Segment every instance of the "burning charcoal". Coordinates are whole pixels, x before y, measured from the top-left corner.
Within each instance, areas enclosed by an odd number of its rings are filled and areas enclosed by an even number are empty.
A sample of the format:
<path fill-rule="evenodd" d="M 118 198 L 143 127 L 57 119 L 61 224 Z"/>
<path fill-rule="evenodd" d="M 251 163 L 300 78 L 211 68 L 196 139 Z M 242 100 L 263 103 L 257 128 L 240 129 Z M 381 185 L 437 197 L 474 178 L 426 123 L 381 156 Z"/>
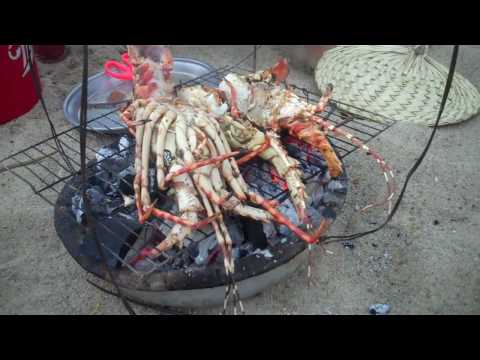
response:
<path fill-rule="evenodd" d="M 385 315 L 389 313 L 390 311 L 390 306 L 387 304 L 374 304 L 369 307 L 369 313 L 372 315 Z"/>
<path fill-rule="evenodd" d="M 72 198 L 72 213 L 73 213 L 78 224 L 82 224 L 82 223 L 84 219 L 84 212 L 83 199 L 79 193 Z"/>
<path fill-rule="evenodd" d="M 195 263 L 198 265 L 204 265 L 209 255 L 209 251 L 213 250 L 217 244 L 217 241 L 215 236 L 210 236 L 210 237 L 202 241 L 198 244 L 198 255 L 195 259 Z"/>
<path fill-rule="evenodd" d="M 345 194 L 347 193 L 347 189 L 346 185 L 344 181 L 334 180 L 331 180 L 327 186 L 327 189 L 330 191 Z"/>

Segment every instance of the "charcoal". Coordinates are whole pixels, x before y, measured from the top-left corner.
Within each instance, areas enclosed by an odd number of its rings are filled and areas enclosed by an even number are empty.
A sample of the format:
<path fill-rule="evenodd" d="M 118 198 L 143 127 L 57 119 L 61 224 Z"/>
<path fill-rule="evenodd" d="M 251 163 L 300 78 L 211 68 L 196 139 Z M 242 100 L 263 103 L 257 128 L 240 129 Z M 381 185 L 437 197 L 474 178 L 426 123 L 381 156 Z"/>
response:
<path fill-rule="evenodd" d="M 311 222 L 314 227 L 318 227 L 323 219 L 321 212 L 320 212 L 314 208 L 311 207 L 307 209 L 306 213 L 309 218 Z"/>
<path fill-rule="evenodd" d="M 113 180 L 109 172 L 105 170 L 99 170 L 95 175 L 95 176 L 92 180 L 91 185 L 94 186 L 99 186 L 105 194 L 110 193 L 114 190 L 111 186 L 112 180 Z"/>
<path fill-rule="evenodd" d="M 97 165 L 94 160 L 89 168 L 97 170 L 89 180 L 88 192 L 94 216 L 102 221 L 106 219 L 119 219 L 131 223 L 135 228 L 140 229 L 135 204 L 125 208 L 124 203 L 124 196 L 134 197 L 133 184 L 135 176 L 134 161 L 134 152 L 131 147 L 132 141 L 124 135 L 118 142 L 110 147 L 103 147 L 96 152 L 96 160 L 102 163 Z M 347 190 L 345 178 L 331 179 L 328 173 L 326 163 L 315 151 L 309 154 L 301 144 L 288 144 L 289 153 L 300 160 L 300 167 L 304 179 L 309 179 L 306 190 L 309 195 L 307 206 L 307 214 L 316 228 L 324 218 L 335 219 L 337 206 L 341 205 Z M 224 220 L 233 244 L 233 255 L 236 260 L 252 255 L 262 256 L 269 260 L 273 257 L 268 244 L 276 246 L 300 240 L 285 226 L 273 223 L 267 224 L 244 218 L 225 216 Z M 223 265 L 223 257 L 221 252 L 214 260 L 211 255 L 218 250 L 218 242 L 210 224 L 201 231 L 195 231 L 185 240 L 183 249 L 173 248 L 155 260 L 157 271 L 169 271 L 195 266 L 206 266 L 210 260 Z M 281 183 L 272 181 L 272 166 L 266 162 L 255 158 L 242 172 L 251 189 L 268 199 L 275 198 L 279 203 L 278 210 L 294 224 L 305 230 L 305 224 L 300 224 L 289 193 L 283 189 Z M 177 213 L 177 206 L 170 192 L 159 192 L 157 184 L 155 165 L 153 161 L 149 164 L 149 192 L 157 208 L 173 213 Z M 155 223 L 155 227 L 148 226 L 144 237 L 136 238 L 135 246 L 140 243 L 153 247 L 157 246 L 171 230 L 173 223 L 151 217 L 150 222 Z M 110 224 L 115 236 L 103 232 L 98 234 L 102 241 L 119 256 L 127 250 L 120 245 L 128 240 L 128 233 L 123 226 L 115 228 Z M 83 222 L 85 217 L 82 198 L 78 195 L 72 198 L 72 211 L 78 222 Z M 151 261 L 143 260 L 135 265 L 138 271 L 147 272 L 156 270 Z M 109 266 L 118 266 L 118 262 L 110 253 Z M 96 257 L 95 251 L 90 244 L 87 250 Z M 204 234 L 212 234 L 206 238 Z M 167 163 L 172 159 L 166 158 Z"/>
<path fill-rule="evenodd" d="M 153 262 L 146 260 L 140 260 L 135 264 L 134 268 L 139 271 L 144 272 L 150 272 L 155 268 L 155 264 Z"/>
<path fill-rule="evenodd" d="M 232 249 L 232 255 L 235 260 L 237 260 L 241 258 L 241 252 L 240 248 L 236 247 Z"/>
<path fill-rule="evenodd" d="M 199 255 L 199 251 L 198 247 L 196 243 L 192 242 L 192 243 L 187 249 L 188 252 L 190 257 L 193 259 L 194 259 Z"/>
<path fill-rule="evenodd" d="M 181 255 L 181 256 L 184 266 L 190 266 L 194 261 L 190 255 L 188 251 L 184 251 Z"/>
<path fill-rule="evenodd" d="M 262 223 L 255 221 L 251 219 L 243 218 L 242 220 L 244 231 L 244 238 L 242 235 L 242 238 L 249 242 L 253 244 L 255 248 L 265 249 L 268 245 L 267 238 L 264 233 Z"/>
<path fill-rule="evenodd" d="M 131 146 L 129 138 L 126 136 L 122 136 L 124 137 L 121 137 L 118 143 L 119 156 L 126 157 L 130 155 L 130 146 Z"/>
<path fill-rule="evenodd" d="M 99 163 L 100 163 L 114 156 L 115 156 L 115 152 L 109 147 L 106 146 L 99 148 L 95 155 L 98 164 Z"/>
<path fill-rule="evenodd" d="M 297 215 L 296 210 L 293 204 L 290 199 L 288 199 L 282 203 L 279 207 L 278 210 L 294 224 L 298 226 L 299 222 Z M 282 225 L 278 227 L 278 232 L 279 232 L 281 236 L 287 236 L 292 232 L 286 226 Z"/>
<path fill-rule="evenodd" d="M 106 201 L 106 197 L 103 192 L 101 188 L 98 186 L 94 186 L 86 190 L 87 195 L 91 205 L 98 205 L 103 203 Z"/>
<path fill-rule="evenodd" d="M 118 188 L 121 193 L 125 195 L 132 196 L 134 195 L 134 190 L 133 186 L 135 175 L 134 173 L 130 172 L 130 168 L 127 168 L 118 174 L 117 180 Z"/>
<path fill-rule="evenodd" d="M 251 254 L 255 249 L 255 247 L 249 242 L 242 244 L 239 249 L 240 249 L 240 253 L 241 257 L 247 256 Z"/>
<path fill-rule="evenodd" d="M 114 198 L 110 197 L 110 199 L 108 203 L 106 208 L 108 215 L 111 215 L 119 210 L 121 210 L 125 209 L 125 205 L 124 200 L 121 196 L 115 196 Z M 131 207 L 135 206 L 134 205 L 133 203 L 130 207 Z"/>
<path fill-rule="evenodd" d="M 328 183 L 327 188 L 329 191 L 345 194 L 347 193 L 347 187 L 344 181 L 337 180 L 333 180 Z"/>
<path fill-rule="evenodd" d="M 198 265 L 202 265 L 206 263 L 209 253 L 209 251 L 213 250 L 216 246 L 218 242 L 217 241 L 216 236 L 213 235 L 203 240 L 198 243 L 198 254 L 196 258 L 195 259 L 195 263 Z"/>
<path fill-rule="evenodd" d="M 263 231 L 267 239 L 275 240 L 279 238 L 278 237 L 277 235 L 278 233 L 276 228 L 274 224 L 272 223 L 267 223 L 263 224 Z"/>
<path fill-rule="evenodd" d="M 331 177 L 328 171 L 324 171 L 326 172 L 324 173 L 320 176 L 319 177 L 320 182 L 322 185 L 326 185 L 330 182 L 331 178 Z"/>
<path fill-rule="evenodd" d="M 97 160 L 97 169 L 102 169 L 112 174 L 116 174 L 129 167 L 131 161 L 130 157 L 123 154 L 119 154 L 117 148 L 103 147 L 97 151 L 95 155 Z"/>
<path fill-rule="evenodd" d="M 71 209 L 73 213 L 78 224 L 82 224 L 85 219 L 85 215 L 84 211 L 83 200 L 82 196 L 80 194 L 76 194 L 72 199 L 72 205 Z"/>
<path fill-rule="evenodd" d="M 182 256 L 177 256 L 174 260 L 172 266 L 177 270 L 183 268 L 184 264 L 184 262 Z"/>
<path fill-rule="evenodd" d="M 325 194 L 325 191 L 322 185 L 318 184 L 315 185 L 318 185 L 314 187 L 313 186 L 314 190 L 309 192 L 310 197 L 311 201 L 311 205 L 316 208 L 318 208 L 320 205 Z"/>
<path fill-rule="evenodd" d="M 117 258 L 123 259 L 127 254 L 129 249 L 137 239 L 130 233 L 125 231 L 126 226 L 134 231 L 134 232 L 139 230 L 140 225 L 138 223 L 124 219 L 119 218 L 113 219 L 106 218 L 98 222 L 95 227 L 97 239 L 109 249 L 108 251 L 104 249 L 104 253 L 109 267 L 116 268 L 120 267 L 122 264 Z M 102 262 L 102 258 L 98 251 L 96 243 L 94 239 L 88 236 L 80 245 L 80 250 L 83 255 L 93 257 L 98 263 Z M 119 224 L 121 221 L 122 225 Z"/>
<path fill-rule="evenodd" d="M 342 204 L 342 200 L 339 195 L 336 194 L 332 192 L 328 192 L 328 190 L 324 195 L 322 201 L 322 203 L 328 207 L 333 208 L 331 209 L 336 208 Z"/>

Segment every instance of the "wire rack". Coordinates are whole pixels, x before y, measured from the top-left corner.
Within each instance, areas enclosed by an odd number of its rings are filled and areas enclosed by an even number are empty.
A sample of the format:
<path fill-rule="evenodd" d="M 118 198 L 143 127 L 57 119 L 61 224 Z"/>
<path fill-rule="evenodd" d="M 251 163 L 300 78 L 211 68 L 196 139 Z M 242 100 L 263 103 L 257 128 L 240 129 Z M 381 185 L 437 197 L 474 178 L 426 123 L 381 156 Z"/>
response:
<path fill-rule="evenodd" d="M 27 184 L 33 192 L 53 207 L 61 193 L 67 186 L 77 193 L 80 189 L 79 183 L 72 180 L 80 174 L 80 126 L 75 126 L 17 152 L 0 161 L 0 173 L 9 172 Z M 319 115 L 331 122 L 338 128 L 342 128 L 366 143 L 378 136 L 394 124 L 393 120 L 386 119 L 382 116 L 361 109 L 362 115 L 340 110 L 342 104 L 332 100 L 324 113 Z M 108 156 L 99 157 L 98 151 L 100 147 L 115 143 L 119 137 L 90 132 L 87 137 L 86 152 L 87 165 L 90 176 L 95 176 L 96 172 L 105 170 L 105 161 L 124 152 L 134 151 L 134 144 Z M 275 199 L 288 196 L 288 192 L 281 183 L 272 186 L 271 174 L 260 159 L 241 168 L 248 183 L 261 192 L 262 184 L 268 184 L 269 191 L 262 191 L 265 198 Z M 177 86 L 189 86 L 201 84 L 215 86 L 229 73 L 245 74 L 256 70 L 257 46 L 252 53 L 238 65 L 226 66 Z M 304 180 L 307 181 L 322 171 L 320 165 L 314 166 L 323 160 L 319 153 L 305 150 L 301 144 L 286 136 L 285 141 L 295 150 L 293 155 L 300 163 L 304 171 Z M 344 159 L 356 150 L 357 146 L 330 134 L 329 139 L 340 157 Z M 291 88 L 304 100 L 313 104 L 317 103 L 321 95 L 291 84 Z M 136 273 L 138 272 L 131 266 L 113 249 L 104 242 L 103 245 L 112 258 Z M 89 125 L 106 117 L 113 121 L 111 115 L 119 111 L 122 105 L 117 108 L 111 109 L 88 121 Z M 139 237 L 141 230 L 127 225 L 121 222 L 117 225 L 133 236 Z M 70 170 L 58 150 L 57 143 L 61 145 L 66 156 L 75 170 Z M 156 219 L 146 223 L 144 226 L 158 229 L 160 220 Z M 113 236 L 116 234 L 99 220 L 98 225 Z M 212 236 L 212 232 L 198 230 L 205 238 Z M 137 254 L 141 249 L 134 248 L 124 240 L 125 244 Z M 161 193 L 164 202 L 173 201 Z M 248 175 L 252 173 L 256 175 L 253 181 Z M 253 62 L 251 67 L 247 66 L 249 61 Z M 374 121 L 382 117 L 382 122 Z M 165 222 L 161 225 L 172 226 Z M 157 267 L 159 263 L 151 262 Z"/>

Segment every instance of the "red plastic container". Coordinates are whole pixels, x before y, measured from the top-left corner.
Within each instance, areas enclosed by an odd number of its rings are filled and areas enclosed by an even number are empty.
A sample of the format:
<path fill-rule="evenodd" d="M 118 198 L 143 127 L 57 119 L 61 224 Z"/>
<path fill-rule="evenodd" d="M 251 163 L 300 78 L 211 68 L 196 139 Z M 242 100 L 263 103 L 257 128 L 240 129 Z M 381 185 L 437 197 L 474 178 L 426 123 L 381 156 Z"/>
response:
<path fill-rule="evenodd" d="M 35 73 L 29 64 L 27 56 L 27 45 L 0 45 L 0 105 L 0 124 L 3 124 L 23 115 L 28 112 L 35 106 L 39 99 L 36 92 L 33 74 Z M 38 77 L 36 64 L 34 59 L 32 59 L 33 66 Z"/>
<path fill-rule="evenodd" d="M 65 45 L 34 45 L 35 54 L 38 60 L 43 63 L 54 63 L 62 61 L 64 58 L 66 53 L 66 49 Z"/>

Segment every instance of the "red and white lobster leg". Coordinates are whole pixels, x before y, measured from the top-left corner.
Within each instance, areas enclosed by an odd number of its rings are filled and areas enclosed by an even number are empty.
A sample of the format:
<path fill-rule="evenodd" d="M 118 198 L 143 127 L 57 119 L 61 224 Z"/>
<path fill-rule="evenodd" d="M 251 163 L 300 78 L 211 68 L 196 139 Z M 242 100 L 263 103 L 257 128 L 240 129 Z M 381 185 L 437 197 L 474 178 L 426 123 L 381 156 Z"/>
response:
<path fill-rule="evenodd" d="M 199 112 L 195 118 L 195 125 L 200 129 L 211 139 L 219 154 L 225 154 L 229 152 L 213 124 L 216 120 L 209 119 L 208 115 Z M 235 194 L 237 198 L 243 201 L 247 199 L 244 188 L 239 179 L 240 173 L 233 168 L 232 163 L 228 160 L 223 161 L 221 167 L 221 173 Z"/>
<path fill-rule="evenodd" d="M 192 233 L 193 230 L 209 223 L 215 224 L 217 217 L 212 211 L 207 219 L 200 221 L 199 214 L 204 211 L 203 207 L 198 199 L 194 185 L 188 174 L 183 174 L 176 177 L 173 182 L 175 190 L 176 201 L 181 215 L 179 218 L 168 213 L 162 211 L 150 206 L 147 211 L 156 216 L 175 222 L 175 224 L 162 242 L 157 247 L 144 249 L 133 261 L 134 263 L 146 257 L 153 259 L 157 258 L 161 253 L 167 251 L 176 245 L 181 247 L 185 238 Z M 173 171 L 182 166 L 175 162 L 172 166 Z"/>
<path fill-rule="evenodd" d="M 373 149 L 351 134 L 341 129 L 337 128 L 332 124 L 325 120 L 317 116 L 313 116 L 312 119 L 325 129 L 336 135 L 344 138 L 350 141 L 361 150 L 367 154 L 372 156 L 379 166 L 384 176 L 387 186 L 387 193 L 382 201 L 368 205 L 361 209 L 361 211 L 365 211 L 370 208 L 375 207 L 382 206 L 387 202 L 389 207 L 388 213 L 390 213 L 392 208 L 392 200 L 395 195 L 395 190 L 396 188 L 393 170 L 385 161 L 381 155 Z"/>
<path fill-rule="evenodd" d="M 381 155 L 350 133 L 338 128 L 333 124 L 325 120 L 318 116 L 313 116 L 312 119 L 324 129 L 348 140 L 354 145 L 367 154 L 372 156 L 379 166 L 384 176 L 387 186 L 387 193 L 385 197 L 382 201 L 368 205 L 361 209 L 362 212 L 370 208 L 375 207 L 382 206 L 386 203 L 388 203 L 388 214 L 390 214 L 392 207 L 392 201 L 395 194 L 396 185 L 393 170 L 385 161 Z M 333 91 L 333 87 L 330 83 L 323 93 L 316 108 L 316 112 L 320 113 L 325 111 L 325 109 L 331 99 Z"/>
<path fill-rule="evenodd" d="M 156 124 L 163 116 L 168 109 L 164 106 L 151 101 L 146 107 L 143 115 L 146 120 L 148 120 L 145 126 L 141 148 L 142 163 L 141 170 L 141 202 L 144 207 L 145 212 L 145 207 L 149 207 L 151 204 L 151 200 L 149 192 L 149 175 L 148 173 L 149 169 L 153 130 L 156 129 Z"/>
<path fill-rule="evenodd" d="M 200 172 L 199 176 L 203 176 L 208 179 L 212 179 L 213 189 L 208 187 L 204 187 L 200 181 L 199 184 L 211 202 L 232 213 L 266 223 L 271 221 L 272 219 L 269 213 L 242 203 L 236 196 L 225 190 L 218 168 L 214 167 L 206 170 L 203 174 Z M 208 156 L 212 156 L 216 157 L 217 151 L 211 139 L 207 139 L 207 147 L 209 152 Z M 244 181 L 240 173 L 238 179 Z M 219 194 L 214 196 L 215 192 Z M 248 193 L 248 186 L 246 190 Z"/>

